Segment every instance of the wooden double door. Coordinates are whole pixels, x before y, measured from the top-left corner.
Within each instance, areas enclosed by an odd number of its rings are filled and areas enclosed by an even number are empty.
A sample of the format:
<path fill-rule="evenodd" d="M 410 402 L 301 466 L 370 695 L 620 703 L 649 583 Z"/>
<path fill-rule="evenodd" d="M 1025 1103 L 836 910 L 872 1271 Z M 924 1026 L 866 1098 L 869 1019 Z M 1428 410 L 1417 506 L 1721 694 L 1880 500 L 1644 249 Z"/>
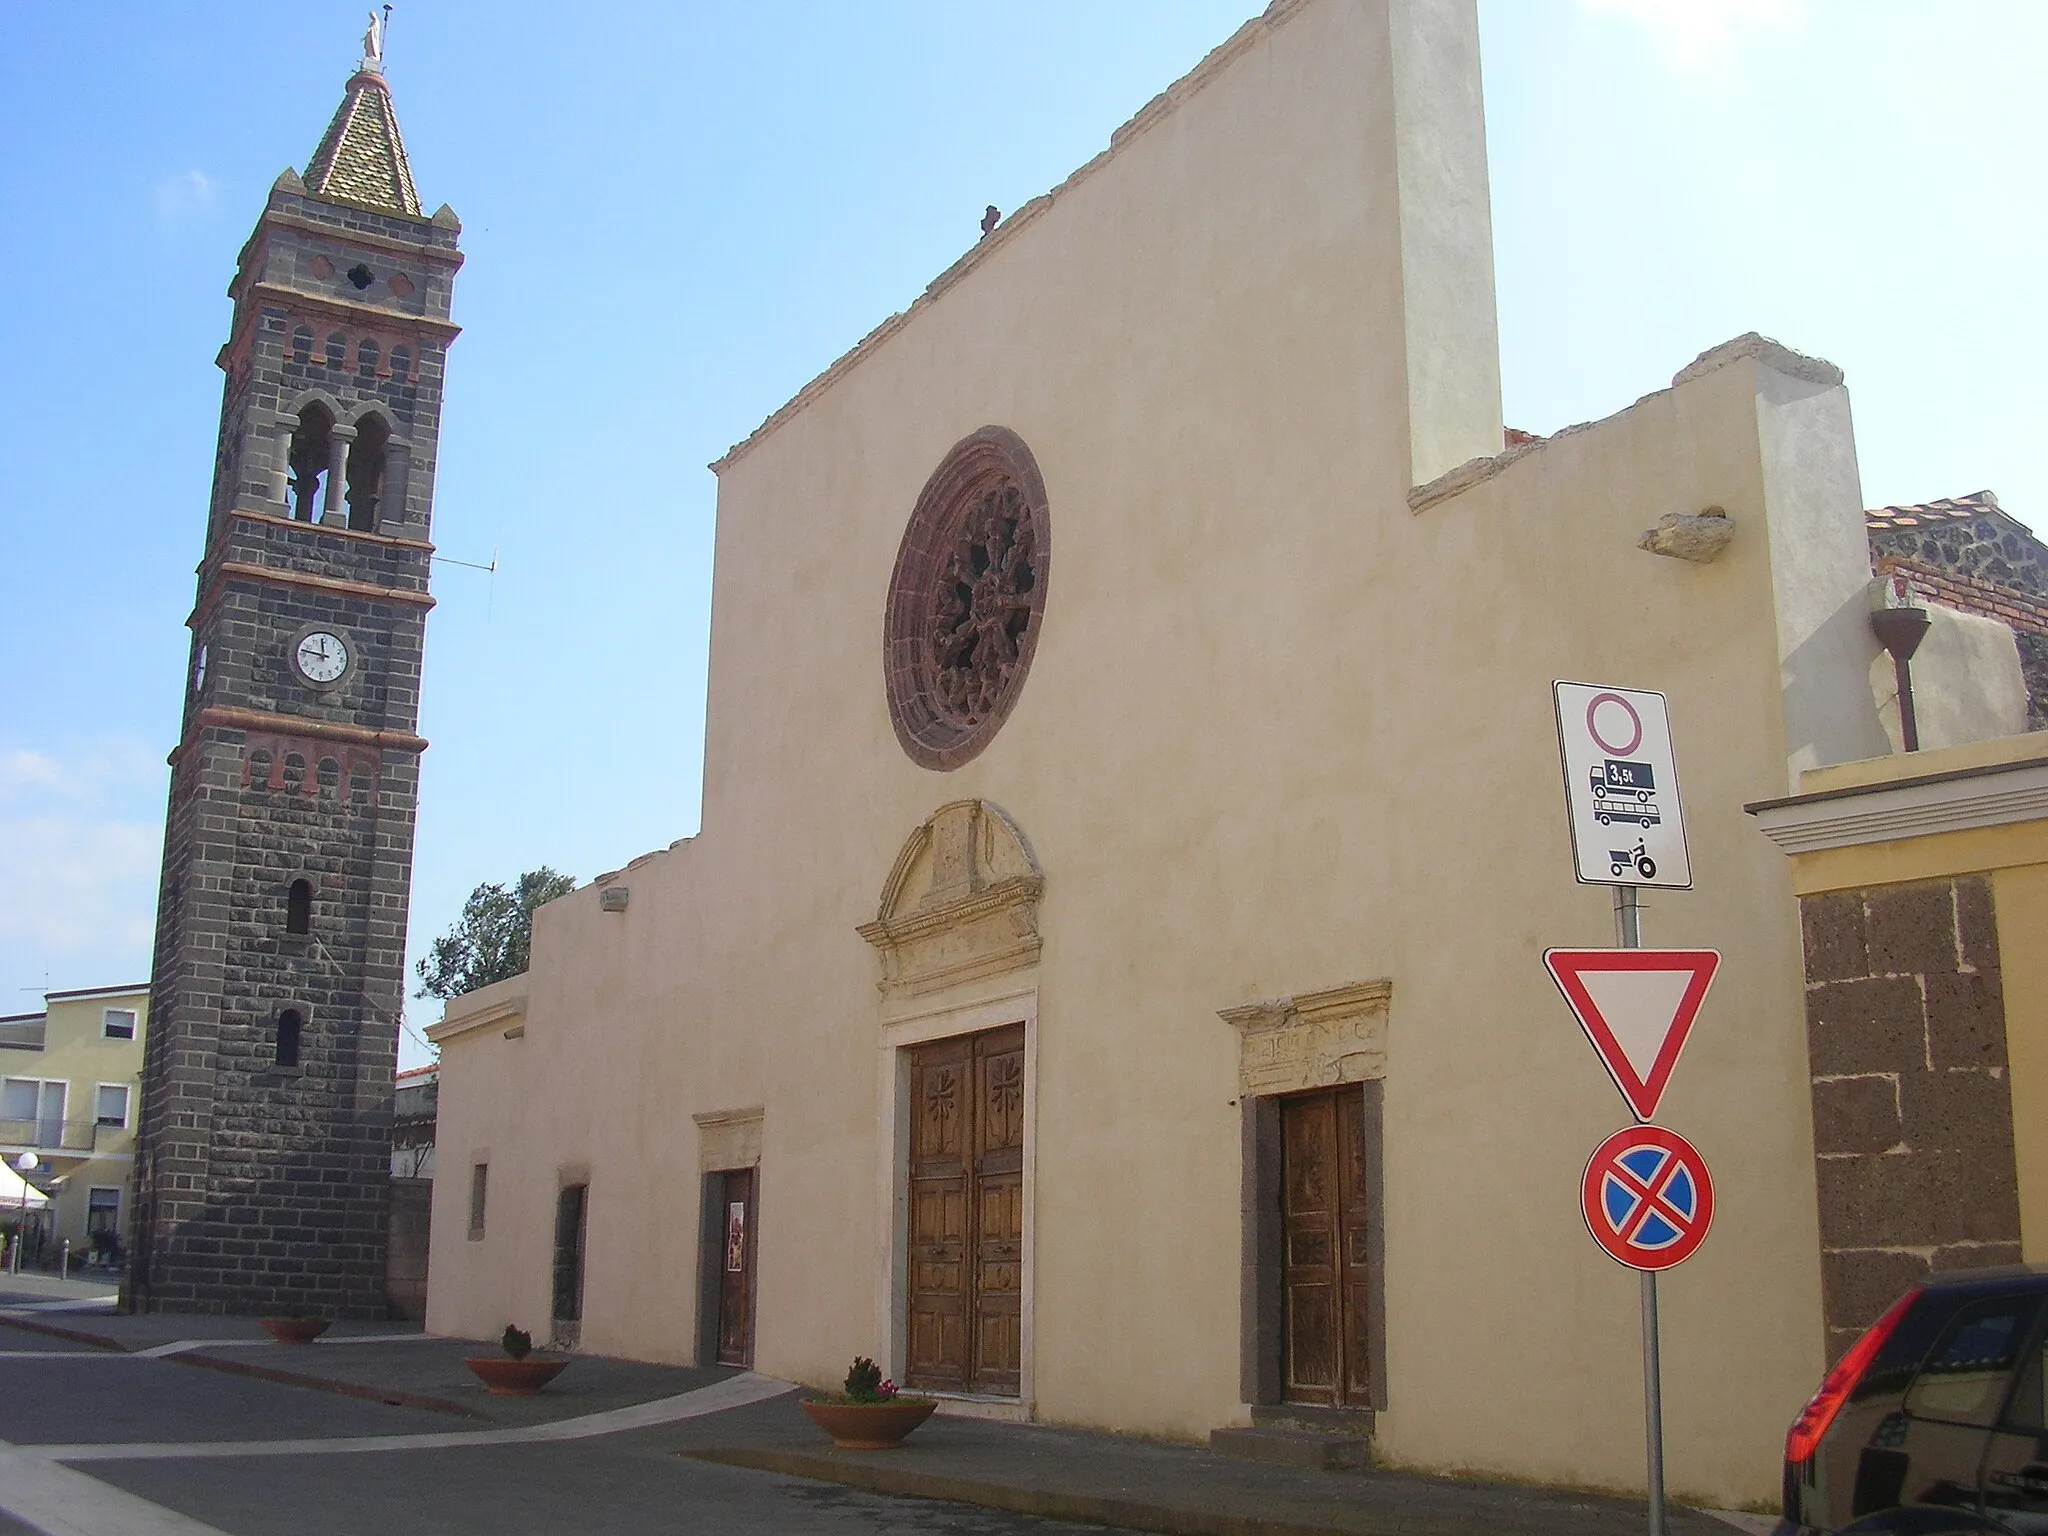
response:
<path fill-rule="evenodd" d="M 907 1386 L 1004 1396 L 1020 1392 L 1021 1353 L 1024 1119 L 1024 1029 L 1021 1024 L 919 1046 L 911 1052 L 907 1268 L 908 1272 Z"/>
<path fill-rule="evenodd" d="M 1366 1094 L 1357 1085 L 1281 1099 L 1282 1201 L 1283 1390 L 1286 1401 L 1337 1407 L 1365 1407 L 1374 1404 L 1374 1243 L 1376 1184 Z"/>

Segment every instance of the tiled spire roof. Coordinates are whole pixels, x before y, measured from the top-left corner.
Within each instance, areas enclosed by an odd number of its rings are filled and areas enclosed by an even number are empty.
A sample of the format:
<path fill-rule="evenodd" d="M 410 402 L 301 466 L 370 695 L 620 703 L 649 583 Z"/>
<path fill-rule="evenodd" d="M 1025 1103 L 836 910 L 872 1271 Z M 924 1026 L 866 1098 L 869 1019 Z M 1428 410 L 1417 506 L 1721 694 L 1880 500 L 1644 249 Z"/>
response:
<path fill-rule="evenodd" d="M 344 99 L 315 151 L 302 180 L 313 197 L 417 219 L 422 216 L 388 86 L 375 64 L 367 61 L 348 82 Z"/>

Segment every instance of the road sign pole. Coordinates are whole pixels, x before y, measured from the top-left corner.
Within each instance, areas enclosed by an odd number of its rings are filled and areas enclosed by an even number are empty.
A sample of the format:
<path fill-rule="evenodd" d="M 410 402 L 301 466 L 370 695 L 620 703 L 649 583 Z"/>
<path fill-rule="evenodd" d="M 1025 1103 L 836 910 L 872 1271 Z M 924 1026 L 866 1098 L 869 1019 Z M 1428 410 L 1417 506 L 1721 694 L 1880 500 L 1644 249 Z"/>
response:
<path fill-rule="evenodd" d="M 1661 1373 L 1656 1272 L 1645 1270 L 1640 1275 L 1649 1536 L 1666 1536 L 1661 1409 Z M 1641 948 L 1640 895 L 1638 886 L 1615 886 L 1613 895 L 1618 947 L 1630 949 Z"/>

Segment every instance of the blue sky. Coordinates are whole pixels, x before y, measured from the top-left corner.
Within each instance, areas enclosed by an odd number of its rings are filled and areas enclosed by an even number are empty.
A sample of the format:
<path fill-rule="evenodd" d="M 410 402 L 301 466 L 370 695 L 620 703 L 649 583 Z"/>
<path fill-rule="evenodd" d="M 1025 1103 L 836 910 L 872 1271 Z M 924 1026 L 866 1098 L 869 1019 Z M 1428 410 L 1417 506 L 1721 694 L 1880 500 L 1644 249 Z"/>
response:
<path fill-rule="evenodd" d="M 1249 16 L 1253 0 L 982 0 L 978 3 L 601 3 L 575 13 L 518 0 L 409 0 L 393 13 L 388 72 L 424 204 L 452 203 L 466 226 L 433 536 L 445 556 L 499 568 L 437 567 L 422 712 L 425 759 L 412 917 L 414 954 L 453 921 L 470 887 L 546 863 L 585 879 L 697 829 L 714 481 L 704 467 L 970 245 L 984 204 L 1013 209 L 1095 154 L 1111 131 Z M 1713 343 L 1757 329 L 1846 368 L 1871 505 L 1995 488 L 2008 510 L 2041 527 L 2048 484 L 2039 456 L 2048 332 L 2040 290 L 2048 5 L 2003 0 L 1481 0 L 1507 421 L 1542 432 L 1621 409 Z M 125 982 L 147 974 L 168 751 L 174 743 L 209 479 L 233 261 L 278 170 L 305 165 L 357 56 L 359 4 L 105 3 L 13 8 L 0 43 L 0 222 L 13 357 L 0 384 L 0 1014 L 37 1008 L 41 990 Z"/>

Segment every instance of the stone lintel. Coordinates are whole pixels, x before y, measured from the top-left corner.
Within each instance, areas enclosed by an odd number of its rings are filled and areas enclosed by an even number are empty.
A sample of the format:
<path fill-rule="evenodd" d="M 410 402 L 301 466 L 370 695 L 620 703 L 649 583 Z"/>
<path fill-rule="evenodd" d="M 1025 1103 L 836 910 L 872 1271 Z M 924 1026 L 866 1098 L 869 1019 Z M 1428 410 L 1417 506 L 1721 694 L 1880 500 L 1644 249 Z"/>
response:
<path fill-rule="evenodd" d="M 1246 1096 L 1265 1096 L 1384 1078 L 1386 1066 L 1386 1033 L 1392 982 L 1378 979 L 1232 1007 L 1218 1015 L 1240 1033 L 1240 1092 Z"/>

